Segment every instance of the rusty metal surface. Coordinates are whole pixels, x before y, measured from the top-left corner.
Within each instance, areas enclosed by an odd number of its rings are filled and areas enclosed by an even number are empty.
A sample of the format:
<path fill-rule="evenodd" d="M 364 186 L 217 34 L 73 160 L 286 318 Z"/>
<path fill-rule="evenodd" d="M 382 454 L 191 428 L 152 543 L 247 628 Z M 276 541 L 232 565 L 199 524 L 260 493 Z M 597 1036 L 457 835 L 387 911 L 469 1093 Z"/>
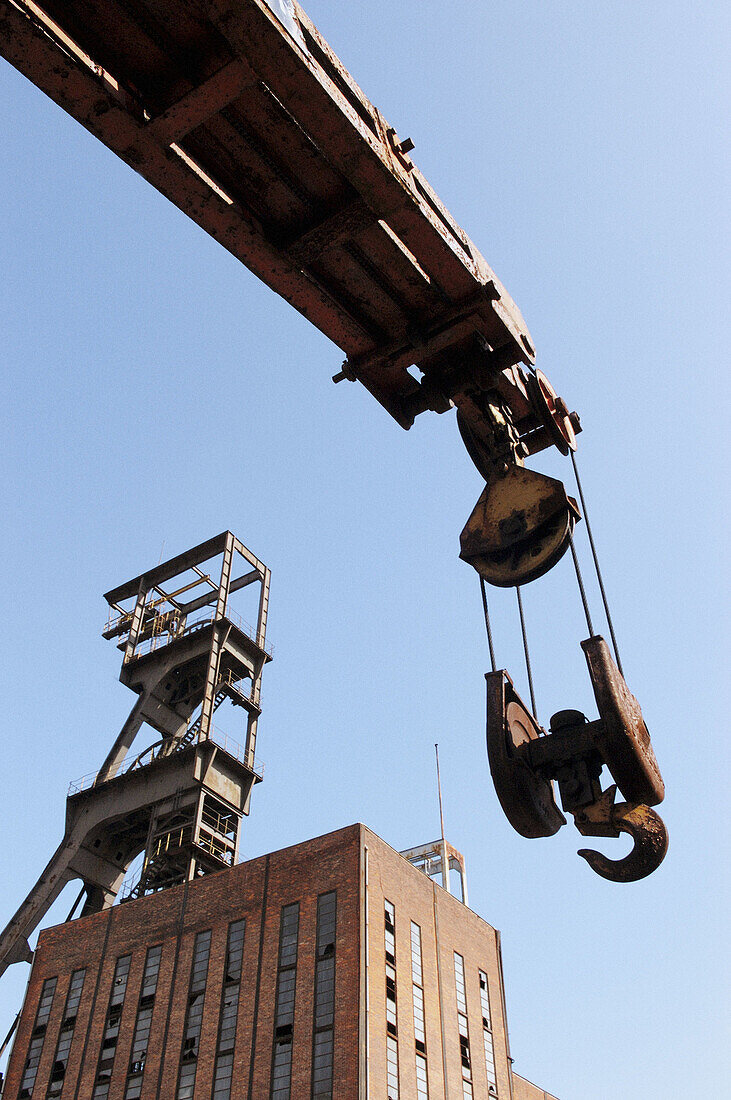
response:
<path fill-rule="evenodd" d="M 651 805 L 659 804 L 664 798 L 665 788 L 638 701 L 629 690 L 603 638 L 596 636 L 582 642 L 602 726 L 599 738 L 600 751 L 624 797 L 629 801 Z"/>
<path fill-rule="evenodd" d="M 178 870 L 187 859 L 191 877 L 235 862 L 241 817 L 248 814 L 252 789 L 262 778 L 262 770 L 255 757 L 263 668 L 270 659 L 266 639 L 270 571 L 232 532 L 226 531 L 108 591 L 110 615 L 102 636 L 117 640 L 124 655 L 120 680 L 138 696 L 99 771 L 81 781 L 67 799 L 66 832 L 62 843 L 5 930 L 0 933 L 0 976 L 8 965 L 27 956 L 26 940 L 67 882 L 80 878 L 86 892 L 85 914 L 112 904 L 133 859 L 145 848 L 150 856 L 153 821 L 180 814 L 185 803 L 191 841 L 187 847 L 180 842 L 171 858 Z M 245 742 L 240 746 L 214 727 L 210 718 L 227 699 L 240 709 Z M 217 839 L 206 833 L 196 807 L 209 795 L 223 807 L 228 824 Z M 230 596 L 254 583 L 258 586 L 258 608 L 253 626 L 245 624 L 230 606 Z M 156 853 L 154 875 L 147 861 L 139 890 L 158 889 L 166 884 L 165 854 Z M 130 749 L 144 728 L 156 731 L 156 743 L 135 754 Z"/>
<path fill-rule="evenodd" d="M 486 674 L 487 696 L 487 749 L 490 768 L 497 795 L 504 812 L 513 828 L 524 837 L 533 838 L 554 835 L 566 820 L 556 805 L 551 782 L 538 774 L 525 760 L 521 747 L 538 740 L 542 732 L 520 700 L 507 673 L 502 670 Z"/>
<path fill-rule="evenodd" d="M 469 563 L 492 585 L 506 587 L 525 584 L 540 577 L 553 567 L 567 550 L 578 512 L 576 505 L 560 481 L 518 465 L 510 465 L 504 473 L 491 479 L 479 499 L 460 537 L 460 557 Z"/>
<path fill-rule="evenodd" d="M 576 414 L 571 414 L 564 401 L 559 397 L 543 371 L 536 370 L 535 374 L 528 376 L 529 392 L 534 403 L 541 413 L 541 419 L 553 442 L 564 455 L 576 450 L 576 432 L 580 430 L 580 423 Z"/>
<path fill-rule="evenodd" d="M 576 827 L 583 836 L 619 837 L 623 831 L 632 837 L 633 847 L 627 855 L 616 861 L 587 848 L 579 852 L 596 873 L 609 880 L 620 882 L 638 881 L 655 871 L 667 853 L 668 837 L 663 821 L 649 806 L 660 801 L 664 790 L 651 747 L 638 730 L 639 708 L 609 656 L 602 638 L 594 637 L 581 644 L 594 663 L 590 665 L 600 713 L 599 719 L 590 723 L 580 711 L 564 710 L 552 715 L 549 732 L 543 729 L 520 700 L 506 671 L 487 673 L 487 749 L 491 772 L 500 803 L 513 828 L 525 837 L 549 836 L 556 832 L 566 820 L 555 805 L 553 783 L 558 784 L 563 810 L 573 815 Z M 617 782 L 602 792 L 600 778 L 605 764 Z M 620 774 L 625 786 L 620 788 L 628 801 L 614 804 Z M 627 791 L 643 792 L 647 797 L 630 796 Z"/>
<path fill-rule="evenodd" d="M 614 882 L 631 882 L 640 880 L 656 870 L 662 862 L 668 850 L 668 836 L 664 823 L 657 813 L 646 805 L 622 803 L 614 804 L 616 788 L 613 784 L 595 804 L 574 815 L 575 824 L 581 835 L 618 837 L 623 831 L 633 838 L 633 848 L 626 856 L 618 860 L 612 860 L 593 849 L 580 849 L 577 854 L 585 859 L 591 868 L 602 877 Z"/>
<path fill-rule="evenodd" d="M 519 311 L 473 243 L 448 212 L 411 160 L 410 149 L 369 101 L 296 2 L 288 6 L 296 23 L 283 24 L 265 0 L 161 0 L 153 6 L 143 0 L 105 0 L 104 4 L 75 0 L 0 0 L 0 50 L 10 62 L 330 337 L 348 355 L 347 377 L 358 378 L 405 428 L 422 409 L 434 407 L 434 393 L 457 385 L 449 373 L 467 358 L 477 336 L 483 341 L 482 358 L 502 370 L 534 360 L 532 342 Z M 425 371 L 426 390 L 406 370 L 413 363 Z"/>

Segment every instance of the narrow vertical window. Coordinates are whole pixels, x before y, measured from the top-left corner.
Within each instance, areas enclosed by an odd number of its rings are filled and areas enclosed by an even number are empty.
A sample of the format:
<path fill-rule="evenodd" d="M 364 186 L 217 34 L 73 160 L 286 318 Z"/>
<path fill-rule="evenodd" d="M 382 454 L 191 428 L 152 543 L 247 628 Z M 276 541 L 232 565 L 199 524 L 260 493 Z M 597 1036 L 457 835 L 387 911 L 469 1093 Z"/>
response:
<path fill-rule="evenodd" d="M 467 1010 L 466 1002 L 465 989 L 464 961 L 461 955 L 455 952 L 454 955 L 455 981 L 457 1005 L 458 1011 L 466 1014 Z"/>
<path fill-rule="evenodd" d="M 395 938 L 395 908 L 390 901 L 384 899 L 384 930 L 386 994 L 387 1065 L 387 1092 L 388 1100 L 398 1100 L 399 1095 L 397 1001 Z"/>
<path fill-rule="evenodd" d="M 245 927 L 245 919 L 230 924 L 228 932 L 227 950 L 214 1075 L 213 1092 L 213 1100 L 230 1100 L 233 1072 L 233 1061 L 239 1001 Z"/>
<path fill-rule="evenodd" d="M 421 932 L 420 926 L 412 921 L 410 934 L 411 946 L 412 992 L 414 1020 L 415 1051 L 417 1084 L 417 1100 L 428 1100 L 428 1080 L 426 1056 L 426 1043 L 424 1001 Z"/>
<path fill-rule="evenodd" d="M 274 1028 L 274 1043 L 270 1100 L 290 1100 L 294 1012 L 299 923 L 299 902 L 284 906 L 281 914 L 279 954 L 276 993 Z"/>
<path fill-rule="evenodd" d="M 195 938 L 187 1009 L 181 1055 L 177 1094 L 177 1100 L 192 1100 L 194 1093 L 205 997 L 211 941 L 211 930 L 197 933 Z"/>
<path fill-rule="evenodd" d="M 463 1100 L 472 1100 L 473 1094 L 471 1059 L 465 984 L 464 958 L 454 951 L 455 990 L 456 994 L 458 1031 L 459 1035 L 461 1064 L 463 1084 Z"/>
<path fill-rule="evenodd" d="M 65 1005 L 48 1088 L 46 1095 L 48 1099 L 60 1096 L 62 1091 L 83 987 L 86 970 L 80 969 L 72 973 Z"/>
<path fill-rule="evenodd" d="M 131 955 L 119 957 L 116 964 L 102 1038 L 102 1043 L 95 1084 L 91 1100 L 105 1100 L 108 1095 L 114 1063 L 131 961 Z"/>
<path fill-rule="evenodd" d="M 141 1096 L 142 1083 L 150 1032 L 162 950 L 161 946 L 153 946 L 147 952 L 133 1036 L 124 1100 L 136 1100 Z"/>
<path fill-rule="evenodd" d="M 392 903 L 386 900 L 384 904 L 385 936 L 385 943 L 386 957 L 388 961 L 395 965 L 395 910 Z"/>
<path fill-rule="evenodd" d="M 417 1100 L 428 1100 L 428 1084 L 427 1061 L 423 1056 L 416 1054 L 416 1074 Z"/>
<path fill-rule="evenodd" d="M 495 1066 L 494 1048 L 489 997 L 488 982 L 486 973 L 480 970 L 479 975 L 481 1003 L 485 1057 L 489 1091 L 491 1095 L 497 1095 L 497 1084 Z"/>
<path fill-rule="evenodd" d="M 19 1095 L 20 1100 L 32 1097 L 45 1038 L 48 1021 L 50 1014 L 58 978 L 54 977 L 45 980 L 42 987 L 40 998 L 23 1073 Z"/>
<path fill-rule="evenodd" d="M 399 1094 L 398 1053 L 398 1045 L 396 1040 L 390 1036 L 387 1036 L 387 1092 L 388 1100 L 398 1100 Z"/>
<path fill-rule="evenodd" d="M 336 923 L 336 892 L 329 892 L 318 897 L 316 939 L 314 1022 L 312 1088 L 312 1097 L 331 1100 L 333 1084 L 333 1055 L 334 1033 Z"/>

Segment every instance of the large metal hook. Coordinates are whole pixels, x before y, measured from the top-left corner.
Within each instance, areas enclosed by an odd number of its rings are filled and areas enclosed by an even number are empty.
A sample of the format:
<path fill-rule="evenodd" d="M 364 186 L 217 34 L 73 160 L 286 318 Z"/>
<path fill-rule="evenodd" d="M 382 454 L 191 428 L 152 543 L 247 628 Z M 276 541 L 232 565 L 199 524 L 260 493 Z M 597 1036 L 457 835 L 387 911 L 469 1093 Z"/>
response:
<path fill-rule="evenodd" d="M 577 852 L 597 874 L 611 881 L 622 882 L 633 882 L 648 876 L 658 867 L 664 858 L 668 847 L 668 834 L 663 821 L 655 811 L 646 805 L 630 803 L 613 804 L 617 785 L 611 785 L 595 803 L 574 814 L 575 825 L 582 835 L 619 837 L 623 831 L 633 837 L 634 847 L 623 859 L 613 860 L 594 850 L 582 849 Z"/>

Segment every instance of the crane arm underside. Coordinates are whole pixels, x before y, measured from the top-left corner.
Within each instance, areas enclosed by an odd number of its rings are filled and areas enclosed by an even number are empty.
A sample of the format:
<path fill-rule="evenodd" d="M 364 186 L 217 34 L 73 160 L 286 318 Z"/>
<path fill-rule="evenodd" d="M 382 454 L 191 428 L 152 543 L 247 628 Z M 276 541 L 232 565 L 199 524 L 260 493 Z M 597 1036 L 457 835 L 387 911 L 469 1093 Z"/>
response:
<path fill-rule="evenodd" d="M 287 27 L 274 15 L 284 7 L 259 0 L 168 0 L 152 8 L 142 0 L 90 5 L 80 0 L 0 0 L 0 52 L 19 70 L 333 340 L 348 355 L 342 376 L 362 382 L 404 428 L 427 407 L 444 412 L 453 393 L 472 382 L 475 370 L 501 370 L 533 361 L 533 347 L 521 314 L 480 253 L 451 216 L 411 160 L 409 147 L 368 100 L 296 2 L 283 5 L 292 14 Z M 425 374 L 422 384 L 407 371 L 414 364 Z"/>

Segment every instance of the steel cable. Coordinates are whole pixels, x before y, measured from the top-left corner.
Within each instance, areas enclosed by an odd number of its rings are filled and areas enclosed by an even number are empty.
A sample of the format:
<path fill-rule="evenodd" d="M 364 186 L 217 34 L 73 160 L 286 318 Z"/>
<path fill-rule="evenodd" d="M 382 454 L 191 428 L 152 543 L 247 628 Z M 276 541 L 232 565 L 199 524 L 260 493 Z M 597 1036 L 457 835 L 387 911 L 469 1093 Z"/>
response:
<path fill-rule="evenodd" d="M 569 542 L 575 570 L 579 587 L 584 610 L 590 637 L 594 637 L 594 632 L 586 594 L 575 548 L 572 535 L 569 535 Z"/>
<path fill-rule="evenodd" d="M 622 665 L 611 615 L 605 589 L 587 509 L 581 481 L 579 476 L 575 453 L 571 450 L 571 458 L 589 540 L 597 578 L 617 664 L 620 672 L 624 677 Z"/>
<path fill-rule="evenodd" d="M 516 586 L 516 590 L 521 626 L 526 667 L 530 694 L 533 717 L 538 721 L 536 704 L 532 674 L 528 644 L 520 586 Z"/>
<path fill-rule="evenodd" d="M 496 663 L 490 619 L 489 615 L 485 579 L 480 575 L 480 580 L 485 623 L 488 643 L 490 655 L 492 672 L 496 672 Z"/>

